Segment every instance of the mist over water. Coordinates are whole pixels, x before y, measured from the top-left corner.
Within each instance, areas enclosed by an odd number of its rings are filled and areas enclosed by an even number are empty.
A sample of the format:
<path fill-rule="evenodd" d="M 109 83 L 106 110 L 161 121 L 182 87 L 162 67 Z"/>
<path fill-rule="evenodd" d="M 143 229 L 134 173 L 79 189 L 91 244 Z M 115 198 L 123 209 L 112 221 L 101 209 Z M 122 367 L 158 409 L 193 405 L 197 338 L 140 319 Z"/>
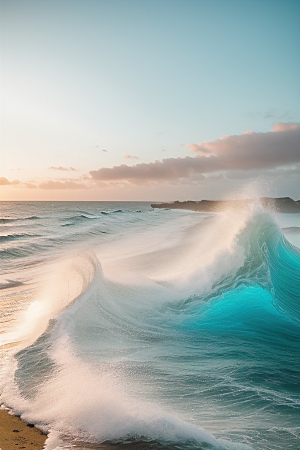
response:
<path fill-rule="evenodd" d="M 280 214 L 273 216 L 256 204 L 247 211 L 206 214 L 187 211 L 153 210 L 148 203 L 81 202 L 27 203 L 6 202 L 1 204 L 0 233 L 2 272 L 0 282 L 2 363 L 0 384 L 1 402 L 48 432 L 46 449 L 96 448 L 149 449 L 247 449 L 270 450 L 295 449 L 299 445 L 300 317 L 300 254 L 299 250 L 300 214 Z"/>

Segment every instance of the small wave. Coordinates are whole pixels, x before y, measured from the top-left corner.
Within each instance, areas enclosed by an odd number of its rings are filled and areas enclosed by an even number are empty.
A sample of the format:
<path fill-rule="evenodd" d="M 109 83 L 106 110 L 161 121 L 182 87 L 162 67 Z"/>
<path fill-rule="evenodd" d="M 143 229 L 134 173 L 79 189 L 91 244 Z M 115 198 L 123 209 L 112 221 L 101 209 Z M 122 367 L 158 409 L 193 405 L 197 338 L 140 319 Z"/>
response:
<path fill-rule="evenodd" d="M 19 219 L 7 218 L 0 218 L 0 223 L 4 224 L 14 221 L 18 220 Z"/>
<path fill-rule="evenodd" d="M 40 237 L 40 235 L 22 234 L 9 234 L 7 235 L 0 235 L 0 242 L 6 242 L 15 240 L 31 238 Z"/>
<path fill-rule="evenodd" d="M 17 221 L 30 220 L 35 220 L 42 219 L 41 217 L 35 216 L 28 216 L 30 217 L 18 218 L 0 218 L 0 223 L 3 224 L 4 224 Z"/>
<path fill-rule="evenodd" d="M 89 216 L 90 215 L 94 215 L 89 212 L 84 211 L 82 210 L 78 210 L 78 213 Z"/>
<path fill-rule="evenodd" d="M 42 217 L 36 216 L 32 216 L 28 217 L 27 217 L 19 220 L 37 220 L 42 219 Z"/>
<path fill-rule="evenodd" d="M 49 248 L 49 245 L 48 245 L 44 243 L 42 244 L 35 241 L 34 241 L 30 243 L 23 243 L 23 245 L 16 246 L 12 247 L 8 247 L 0 250 L 0 259 L 7 259 L 12 258 L 14 259 L 28 257 L 28 256 L 41 254 L 41 253 Z"/>
<path fill-rule="evenodd" d="M 0 250 L 0 257 L 1 259 L 12 258 L 19 258 L 26 257 L 31 252 L 27 252 L 24 248 L 20 248 L 14 247 L 12 248 Z"/>
<path fill-rule="evenodd" d="M 73 223 L 65 223 L 67 224 L 62 224 L 61 227 L 67 227 L 72 226 L 75 224 Z"/>
<path fill-rule="evenodd" d="M 100 230 L 92 230 L 88 232 L 89 235 L 93 235 L 104 234 L 110 234 L 106 231 Z"/>
<path fill-rule="evenodd" d="M 98 218 L 100 217 L 87 215 L 83 214 L 79 214 L 81 215 L 72 216 L 74 217 L 67 218 L 64 220 L 72 220 L 76 221 L 85 220 L 89 220 L 93 219 L 93 220 Z"/>

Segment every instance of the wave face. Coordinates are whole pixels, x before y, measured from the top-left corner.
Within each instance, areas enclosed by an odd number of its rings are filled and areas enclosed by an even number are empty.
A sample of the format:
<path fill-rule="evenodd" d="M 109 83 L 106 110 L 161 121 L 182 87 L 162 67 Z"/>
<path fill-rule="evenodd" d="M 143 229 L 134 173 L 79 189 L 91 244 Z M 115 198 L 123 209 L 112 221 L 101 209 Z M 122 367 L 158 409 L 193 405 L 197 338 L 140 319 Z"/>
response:
<path fill-rule="evenodd" d="M 13 224 L 2 223 L 2 235 L 23 237 L 3 241 L 5 291 L 0 299 L 4 316 L 0 336 L 5 354 L 1 368 L 1 401 L 27 421 L 32 422 L 49 432 L 46 449 L 167 449 L 219 449 L 294 450 L 299 443 L 300 317 L 300 252 L 296 245 L 300 220 L 297 214 L 272 216 L 257 206 L 244 213 L 230 212 L 206 214 L 183 211 L 151 210 L 149 203 L 58 203 L 6 204 L 7 214 L 2 217 L 14 219 Z M 39 218 L 20 224 L 17 216 Z"/>

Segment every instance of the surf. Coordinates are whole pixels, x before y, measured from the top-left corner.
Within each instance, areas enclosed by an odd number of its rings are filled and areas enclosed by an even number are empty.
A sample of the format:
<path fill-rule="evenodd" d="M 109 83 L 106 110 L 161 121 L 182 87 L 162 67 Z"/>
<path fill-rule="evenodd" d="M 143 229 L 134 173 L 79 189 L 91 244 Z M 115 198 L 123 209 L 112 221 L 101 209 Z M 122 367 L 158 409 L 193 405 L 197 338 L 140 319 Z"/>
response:
<path fill-rule="evenodd" d="M 300 371 L 296 356 L 299 352 L 299 250 L 287 241 L 271 214 L 256 206 L 242 214 L 230 212 L 219 214 L 156 212 L 156 226 L 147 228 L 134 235 L 129 232 L 101 243 L 72 259 L 57 267 L 52 280 L 23 314 L 16 332 L 6 335 L 7 342 L 20 342 L 11 359 L 10 381 L 6 378 L 1 398 L 25 419 L 49 430 L 48 449 L 74 445 L 78 441 L 110 445 L 129 444 L 188 449 L 196 448 L 231 449 L 236 448 L 279 449 L 278 436 L 267 427 L 270 421 L 275 429 L 285 424 L 284 432 L 293 446 L 297 432 L 295 411 L 300 408 L 296 385 Z M 246 432 L 247 427 L 262 431 Z"/>

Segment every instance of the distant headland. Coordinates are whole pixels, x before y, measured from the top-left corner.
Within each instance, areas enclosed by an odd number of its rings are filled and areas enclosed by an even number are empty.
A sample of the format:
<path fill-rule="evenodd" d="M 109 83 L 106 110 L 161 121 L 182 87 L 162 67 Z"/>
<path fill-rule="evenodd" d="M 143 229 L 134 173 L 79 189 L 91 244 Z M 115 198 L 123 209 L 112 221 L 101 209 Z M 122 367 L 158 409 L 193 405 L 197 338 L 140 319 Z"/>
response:
<path fill-rule="evenodd" d="M 278 198 L 262 197 L 258 199 L 232 200 L 212 200 L 190 201 L 177 201 L 170 203 L 156 203 L 150 205 L 154 208 L 175 209 L 183 209 L 201 212 L 220 212 L 229 209 L 244 209 L 248 207 L 252 204 L 257 201 L 266 209 L 274 212 L 291 214 L 300 213 L 300 200 L 295 201 L 289 197 Z"/>

